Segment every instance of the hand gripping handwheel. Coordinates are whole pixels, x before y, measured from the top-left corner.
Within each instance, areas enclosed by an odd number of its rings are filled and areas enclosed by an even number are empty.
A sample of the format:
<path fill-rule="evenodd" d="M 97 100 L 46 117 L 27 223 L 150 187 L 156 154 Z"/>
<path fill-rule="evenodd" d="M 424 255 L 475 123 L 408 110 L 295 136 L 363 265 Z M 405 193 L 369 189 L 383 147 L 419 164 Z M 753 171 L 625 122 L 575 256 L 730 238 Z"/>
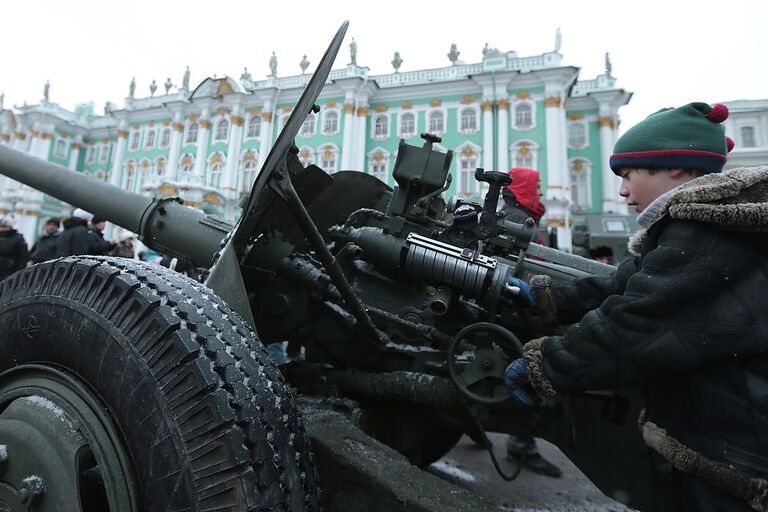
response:
<path fill-rule="evenodd" d="M 476 402 L 487 405 L 496 405 L 508 399 L 509 394 L 504 386 L 504 372 L 510 361 L 522 354 L 522 345 L 519 339 L 507 329 L 499 325 L 487 322 L 479 322 L 466 327 L 456 334 L 448 347 L 447 362 L 450 379 L 461 394 Z"/>

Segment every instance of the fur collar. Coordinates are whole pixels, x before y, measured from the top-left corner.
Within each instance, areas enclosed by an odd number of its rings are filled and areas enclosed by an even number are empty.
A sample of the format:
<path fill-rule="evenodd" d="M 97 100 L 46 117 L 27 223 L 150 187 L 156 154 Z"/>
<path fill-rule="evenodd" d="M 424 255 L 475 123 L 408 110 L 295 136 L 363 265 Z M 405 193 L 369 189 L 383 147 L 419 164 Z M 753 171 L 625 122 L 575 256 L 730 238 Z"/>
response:
<path fill-rule="evenodd" d="M 667 213 L 674 219 L 688 220 L 711 224 L 719 228 L 731 231 L 761 233 L 768 232 L 768 166 L 737 168 L 721 173 L 704 175 L 680 186 L 671 194 L 660 216 Z M 646 237 L 646 230 L 640 230 L 631 237 L 628 244 L 631 254 L 639 255 Z"/>

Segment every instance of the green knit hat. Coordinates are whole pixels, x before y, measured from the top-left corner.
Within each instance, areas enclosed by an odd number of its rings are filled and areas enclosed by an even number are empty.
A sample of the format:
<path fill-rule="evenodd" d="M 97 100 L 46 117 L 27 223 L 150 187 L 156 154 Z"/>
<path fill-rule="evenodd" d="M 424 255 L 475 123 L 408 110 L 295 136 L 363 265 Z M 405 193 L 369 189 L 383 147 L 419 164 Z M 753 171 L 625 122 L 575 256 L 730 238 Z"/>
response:
<path fill-rule="evenodd" d="M 696 102 L 677 108 L 665 108 L 651 115 L 627 131 L 617 142 L 610 160 L 610 165 L 615 174 L 619 175 L 619 170 L 625 168 L 664 168 L 697 170 L 707 173 L 720 173 L 727 159 L 727 153 L 733 148 L 733 140 L 725 136 L 725 129 L 720 123 L 728 117 L 728 108 L 722 104 L 709 105 L 705 103 Z"/>

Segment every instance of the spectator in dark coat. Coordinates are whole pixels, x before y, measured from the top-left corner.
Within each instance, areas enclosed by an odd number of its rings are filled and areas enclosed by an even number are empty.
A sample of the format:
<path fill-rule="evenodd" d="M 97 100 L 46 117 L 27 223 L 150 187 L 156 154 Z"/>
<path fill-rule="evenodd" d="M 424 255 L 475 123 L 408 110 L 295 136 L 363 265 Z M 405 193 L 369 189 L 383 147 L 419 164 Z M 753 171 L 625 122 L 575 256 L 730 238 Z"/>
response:
<path fill-rule="evenodd" d="M 109 255 L 131 259 L 134 259 L 135 254 L 134 253 L 133 238 L 129 236 L 120 241 L 109 253 Z"/>
<path fill-rule="evenodd" d="M 529 341 L 524 350 L 524 357 L 513 362 L 506 371 L 506 385 L 516 403 L 533 407 L 541 397 L 556 401 L 559 395 L 642 384 L 646 390 L 646 412 L 639 422 L 644 442 L 675 468 L 671 476 L 678 500 L 674 510 L 726 511 L 768 510 L 768 301 L 765 294 L 768 289 L 768 167 L 733 169 L 721 174 L 731 142 L 720 124 L 729 115 L 726 106 L 696 103 L 659 111 L 626 132 L 617 143 L 609 165 L 622 179 L 620 194 L 639 212 L 638 223 L 644 228 L 630 240 L 630 249 L 637 256 L 622 263 L 610 278 L 593 277 L 556 285 L 543 275 L 532 278 L 534 296 L 525 296 L 541 316 L 565 324 L 577 322 L 561 335 Z"/>
<path fill-rule="evenodd" d="M 115 248 L 116 243 L 104 239 L 103 230 L 105 229 L 107 220 L 102 217 L 94 216 L 91 220 L 91 225 L 89 243 L 89 255 L 106 255 Z"/>
<path fill-rule="evenodd" d="M 33 246 L 31 250 L 30 259 L 32 263 L 38 263 L 56 258 L 56 254 L 60 224 L 60 220 L 56 217 L 52 217 L 46 220 L 44 227 L 44 232 Z"/>
<path fill-rule="evenodd" d="M 26 266 L 28 255 L 27 245 L 22 235 L 15 230 L 13 226 L 13 219 L 7 216 L 4 216 L 0 218 L 0 280 L 3 280 L 15 272 L 22 269 Z"/>
<path fill-rule="evenodd" d="M 91 217 L 89 213 L 77 208 L 71 217 L 63 221 L 64 231 L 59 235 L 57 243 L 56 256 L 61 257 L 76 255 L 88 255 L 90 251 L 90 244 L 91 236 L 88 229 L 88 222 Z"/>

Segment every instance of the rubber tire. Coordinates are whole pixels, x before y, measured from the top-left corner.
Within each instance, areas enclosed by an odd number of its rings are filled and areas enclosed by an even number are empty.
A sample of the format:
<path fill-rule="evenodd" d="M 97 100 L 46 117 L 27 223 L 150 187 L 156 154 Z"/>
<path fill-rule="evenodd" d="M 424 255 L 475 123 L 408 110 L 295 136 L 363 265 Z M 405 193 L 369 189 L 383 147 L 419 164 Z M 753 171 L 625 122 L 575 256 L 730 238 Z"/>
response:
<path fill-rule="evenodd" d="M 0 284 L 0 372 L 25 364 L 51 365 L 69 372 L 92 388 L 114 420 L 132 462 L 140 510 L 215 510 L 220 511 L 275 510 L 307 511 L 320 509 L 318 479 L 301 419 L 288 388 L 254 332 L 208 288 L 166 268 L 120 258 L 94 257 L 72 257 L 39 264 L 14 274 Z"/>

